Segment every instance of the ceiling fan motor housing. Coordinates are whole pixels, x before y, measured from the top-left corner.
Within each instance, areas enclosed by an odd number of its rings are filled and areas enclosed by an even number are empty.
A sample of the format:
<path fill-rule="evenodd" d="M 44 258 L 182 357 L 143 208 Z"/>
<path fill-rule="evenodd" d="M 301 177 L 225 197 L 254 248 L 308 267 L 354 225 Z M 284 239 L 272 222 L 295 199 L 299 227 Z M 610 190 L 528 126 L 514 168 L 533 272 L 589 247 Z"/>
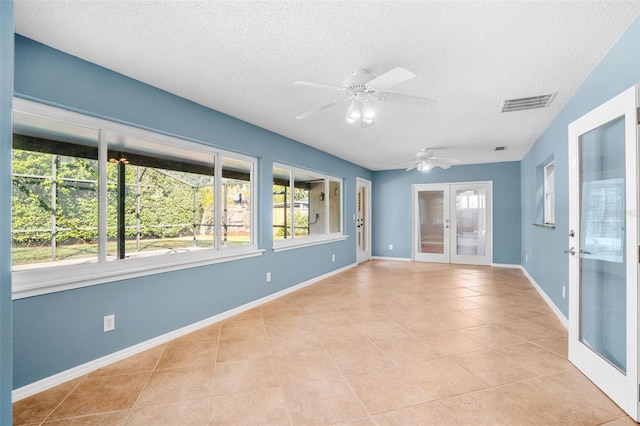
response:
<path fill-rule="evenodd" d="M 375 78 L 375 76 L 369 73 L 369 71 L 365 69 L 359 69 L 352 72 L 351 76 L 344 80 L 343 85 L 345 87 L 352 93 L 366 92 L 367 88 L 366 84 Z"/>

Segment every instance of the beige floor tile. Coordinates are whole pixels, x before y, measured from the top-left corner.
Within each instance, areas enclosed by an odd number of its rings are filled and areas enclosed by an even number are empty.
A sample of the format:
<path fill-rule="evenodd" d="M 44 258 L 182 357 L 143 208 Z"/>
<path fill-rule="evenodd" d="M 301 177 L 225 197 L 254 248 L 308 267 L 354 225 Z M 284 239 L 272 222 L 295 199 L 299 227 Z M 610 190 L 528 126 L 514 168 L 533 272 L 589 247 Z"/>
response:
<path fill-rule="evenodd" d="M 525 340 L 515 335 L 491 325 L 482 326 L 457 330 L 462 334 L 486 346 L 494 348 L 496 347 L 507 346 L 525 342 Z"/>
<path fill-rule="evenodd" d="M 565 424 L 569 425 L 580 424 L 600 424 L 620 418 L 624 414 L 616 405 L 603 395 L 596 397 L 592 391 L 593 384 L 586 382 L 583 391 L 578 394 L 572 394 L 568 392 L 566 387 L 555 380 L 552 375 L 515 383 L 500 389 L 511 398 L 514 398 L 524 411 L 529 413 L 530 418 L 538 424 Z"/>
<path fill-rule="evenodd" d="M 552 328 L 533 323 L 524 319 L 515 319 L 511 321 L 494 324 L 495 327 L 517 336 L 526 341 L 537 340 L 544 338 L 553 337 L 562 334 Z"/>
<path fill-rule="evenodd" d="M 567 337 L 566 335 L 560 336 L 543 339 L 538 340 L 530 342 L 535 344 L 551 351 L 565 358 L 569 357 L 568 356 L 568 342 Z"/>
<path fill-rule="evenodd" d="M 408 337 L 400 339 L 383 341 L 375 344 L 393 361 L 398 365 L 419 362 L 439 358 L 443 356 L 440 352 L 420 338 L 416 337 Z"/>
<path fill-rule="evenodd" d="M 354 374 L 383 369 L 394 366 L 393 361 L 383 353 L 380 349 L 369 342 L 362 344 L 358 343 L 353 345 L 347 345 L 340 347 L 329 348 L 328 350 L 332 358 L 337 366 L 344 375 Z"/>
<path fill-rule="evenodd" d="M 184 401 L 158 405 L 136 407 L 132 412 L 126 424 L 128 426 L 173 426 L 177 425 L 184 426 L 199 426 L 208 424 L 211 405 L 211 398 L 204 399 Z"/>
<path fill-rule="evenodd" d="M 264 325 L 268 335 L 271 337 L 275 336 L 308 332 L 312 331 L 312 329 L 304 316 L 300 315 L 301 316 L 287 317 L 278 317 L 270 318 L 264 321 Z"/>
<path fill-rule="evenodd" d="M 279 299 L 278 299 L 261 306 L 261 311 L 265 322 L 270 319 L 274 318 L 289 317 L 301 317 L 301 314 L 298 309 L 294 302 L 288 298 L 284 297 Z"/>
<path fill-rule="evenodd" d="M 201 329 L 185 335 L 174 340 L 171 343 L 179 344 L 184 343 L 193 343 L 205 341 L 205 340 L 210 341 L 217 341 L 219 338 L 221 325 L 218 323 L 207 326 Z"/>
<path fill-rule="evenodd" d="M 384 413 L 374 416 L 376 423 L 381 426 L 429 425 L 438 426 L 457 426 L 458 424 L 436 400 L 418 405 Z"/>
<path fill-rule="evenodd" d="M 13 421 L 14 425 L 38 424 L 46 419 L 53 411 L 82 381 L 85 377 L 80 377 L 29 397 L 13 403 Z"/>
<path fill-rule="evenodd" d="M 226 362 L 220 362 L 216 364 L 214 379 L 214 394 L 217 395 L 262 389 L 279 386 L 279 379 L 273 356 L 240 361 Z"/>
<path fill-rule="evenodd" d="M 635 426 L 638 424 L 628 416 L 626 416 L 603 424 L 603 426 Z"/>
<path fill-rule="evenodd" d="M 304 316 L 306 320 L 312 329 L 324 329 L 333 327 L 350 325 L 352 324 L 350 312 L 346 311 L 340 311 L 338 312 L 321 313 L 313 314 L 308 314 Z"/>
<path fill-rule="evenodd" d="M 283 389 L 292 425 L 313 425 L 342 423 L 353 420 L 360 419 L 367 416 L 367 412 L 349 386 L 342 377 L 301 383 L 285 386 Z"/>
<path fill-rule="evenodd" d="M 374 426 L 377 424 L 369 417 L 364 417 L 364 418 L 352 420 L 351 421 L 341 422 L 332 424 L 331 426 Z"/>
<path fill-rule="evenodd" d="M 480 320 L 487 324 L 493 324 L 513 321 L 516 317 L 512 316 L 507 313 L 501 307 L 495 308 L 497 307 L 490 308 L 483 307 L 479 308 L 464 310 L 464 313 Z"/>
<path fill-rule="evenodd" d="M 251 320 L 227 320 L 221 324 L 220 335 L 220 340 L 227 340 L 246 339 L 266 337 L 266 332 L 264 322 L 262 319 L 253 319 Z"/>
<path fill-rule="evenodd" d="M 451 359 L 492 386 L 496 386 L 533 377 L 537 374 L 496 351 L 492 350 L 455 356 Z"/>
<path fill-rule="evenodd" d="M 115 411 L 127 410 L 132 408 L 150 376 L 150 373 L 139 373 L 137 374 L 121 375 L 91 378 L 87 378 L 80 382 L 51 415 L 48 419 L 52 420 Z"/>
<path fill-rule="evenodd" d="M 455 424 L 462 425 L 479 425 L 486 426 L 507 425 L 511 426 L 524 425 L 533 425 L 540 424 L 531 419 L 529 413 L 516 403 L 515 399 L 501 392 L 497 392 L 495 387 L 487 390 L 461 395 L 437 401 L 454 420 Z"/>
<path fill-rule="evenodd" d="M 275 335 L 271 335 L 269 339 L 270 341 L 272 352 L 275 354 L 281 354 L 323 349 L 321 342 L 312 331 L 305 331 L 307 332 L 293 333 L 283 333 Z"/>
<path fill-rule="evenodd" d="M 310 351 L 286 354 L 280 355 L 275 357 L 276 364 L 280 380 L 280 384 L 284 385 L 321 379 L 333 378 L 342 375 L 334 363 L 325 350 Z"/>
<path fill-rule="evenodd" d="M 202 340 L 204 341 L 189 343 L 169 343 L 157 364 L 156 369 L 191 368 L 200 367 L 205 368 L 212 365 L 216 359 L 218 342 L 211 340 Z"/>
<path fill-rule="evenodd" d="M 419 337 L 423 340 L 438 352 L 445 356 L 455 355 L 473 352 L 488 349 L 488 346 L 482 343 L 468 337 L 455 330 L 449 330 L 426 334 Z"/>
<path fill-rule="evenodd" d="M 573 368 L 573 365 L 565 358 L 532 343 L 526 343 L 499 348 L 496 351 L 516 362 L 528 369 L 539 375 L 545 375 L 555 373 Z"/>
<path fill-rule="evenodd" d="M 210 425 L 214 426 L 243 425 L 289 425 L 289 419 L 285 402 L 282 391 L 279 387 L 274 387 L 257 390 L 216 396 L 212 399 L 211 409 Z"/>
<path fill-rule="evenodd" d="M 395 322 L 387 320 L 379 320 L 377 321 L 367 322 L 361 323 L 356 326 L 357 330 L 365 336 L 373 341 L 378 341 L 393 340 L 412 336 L 412 334 Z"/>
<path fill-rule="evenodd" d="M 137 406 L 157 405 L 183 401 L 203 399 L 210 397 L 213 387 L 213 367 L 205 368 L 172 369 L 155 371 L 138 399 Z"/>
<path fill-rule="evenodd" d="M 484 325 L 484 322 L 478 319 L 468 315 L 462 312 L 448 312 L 446 313 L 441 313 L 433 316 L 433 320 L 440 324 L 446 330 L 466 328 L 480 326 Z"/>
<path fill-rule="evenodd" d="M 526 318 L 527 321 L 546 327 L 558 333 L 564 335 L 568 333 L 566 328 L 555 315 L 551 314 L 550 315 L 546 315 L 530 317 Z"/>
<path fill-rule="evenodd" d="M 365 373 L 355 375 L 347 376 L 347 379 L 358 396 L 364 405 L 370 413 L 376 414 L 399 409 L 433 400 L 434 398 L 421 387 L 419 383 L 398 367 L 393 367 L 381 370 L 376 370 Z"/>
<path fill-rule="evenodd" d="M 232 340 L 220 341 L 217 352 L 217 362 L 237 361 L 255 358 L 259 358 L 272 355 L 271 345 L 269 339 L 264 337 L 239 340 Z"/>
<path fill-rule="evenodd" d="M 355 344 L 366 344 L 369 340 L 353 325 L 348 325 L 342 326 L 315 330 L 314 333 L 321 344 L 328 349 L 337 348 L 354 345 Z"/>
<path fill-rule="evenodd" d="M 127 374 L 149 372 L 153 371 L 164 352 L 167 345 L 161 345 L 136 355 L 131 356 L 123 360 L 97 370 L 88 375 L 88 377 L 96 377 L 123 374 Z"/>
<path fill-rule="evenodd" d="M 67 418 L 60 420 L 54 420 L 43 423 L 43 426 L 57 426 L 55 425 L 64 426 L 124 426 L 131 410 L 126 410 L 124 411 L 120 411 L 84 416 L 71 418 Z"/>
<path fill-rule="evenodd" d="M 419 382 L 425 390 L 438 399 L 470 392 L 481 390 L 490 387 L 488 383 L 461 366 L 449 358 L 435 359 L 437 360 L 424 361 L 419 363 L 403 365 L 402 368 L 408 375 Z"/>

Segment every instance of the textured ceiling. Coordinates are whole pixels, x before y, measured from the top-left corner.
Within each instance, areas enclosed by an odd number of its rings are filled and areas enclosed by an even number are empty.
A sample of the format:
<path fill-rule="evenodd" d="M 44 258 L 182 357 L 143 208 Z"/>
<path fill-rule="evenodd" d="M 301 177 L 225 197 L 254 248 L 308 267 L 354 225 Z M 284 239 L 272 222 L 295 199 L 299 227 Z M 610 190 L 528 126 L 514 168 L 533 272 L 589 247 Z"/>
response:
<path fill-rule="evenodd" d="M 640 13 L 640 1 L 453 2 L 366 2 L 126 1 L 49 1 L 15 0 L 16 32 L 45 44 L 230 115 L 374 170 L 406 167 L 422 147 L 438 148 L 436 154 L 472 163 L 520 160 L 603 56 Z M 293 85 L 293 81 L 304 80 L 340 86 L 354 69 L 365 68 L 377 75 L 399 66 L 414 72 L 417 77 L 392 88 L 399 93 L 438 99 L 435 108 L 419 102 L 387 102 L 380 104 L 374 127 L 360 128 L 344 121 L 347 105 L 342 104 L 304 120 L 295 120 L 297 115 L 333 100 L 334 91 Z M 500 113 L 502 100 L 550 93 L 557 93 L 547 109 Z M 493 152 L 495 146 L 508 146 L 507 151 Z"/>

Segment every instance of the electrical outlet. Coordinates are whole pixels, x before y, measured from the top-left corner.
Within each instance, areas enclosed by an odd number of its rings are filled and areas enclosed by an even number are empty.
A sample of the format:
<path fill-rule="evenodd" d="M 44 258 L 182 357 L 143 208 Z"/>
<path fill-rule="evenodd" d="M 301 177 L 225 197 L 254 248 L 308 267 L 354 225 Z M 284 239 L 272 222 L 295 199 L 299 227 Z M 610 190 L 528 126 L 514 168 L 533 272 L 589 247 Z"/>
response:
<path fill-rule="evenodd" d="M 393 249 L 393 244 L 389 244 L 388 248 L 389 246 L 389 251 L 392 251 Z"/>
<path fill-rule="evenodd" d="M 111 331 L 115 329 L 115 314 L 110 314 L 112 315 L 104 316 L 103 321 L 103 332 L 106 332 Z"/>
<path fill-rule="evenodd" d="M 266 275 L 266 282 L 271 282 L 271 272 L 267 272 Z"/>
<path fill-rule="evenodd" d="M 335 254 L 332 254 L 332 259 L 331 257 L 333 263 L 334 261 L 335 263 Z"/>
<path fill-rule="evenodd" d="M 562 288 L 562 297 L 563 299 L 566 298 L 566 286 L 563 285 Z"/>

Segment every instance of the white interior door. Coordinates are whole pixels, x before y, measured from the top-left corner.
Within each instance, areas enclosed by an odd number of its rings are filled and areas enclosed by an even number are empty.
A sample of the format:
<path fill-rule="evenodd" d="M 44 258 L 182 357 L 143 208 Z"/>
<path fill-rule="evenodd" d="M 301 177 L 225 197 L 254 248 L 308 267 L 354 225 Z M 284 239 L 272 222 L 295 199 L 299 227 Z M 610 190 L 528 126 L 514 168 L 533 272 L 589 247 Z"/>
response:
<path fill-rule="evenodd" d="M 637 88 L 633 87 L 580 118 L 569 125 L 569 248 L 565 251 L 569 257 L 569 359 L 613 400 L 634 419 L 638 421 L 638 233 Z"/>
<path fill-rule="evenodd" d="M 450 263 L 450 257 L 449 242 L 450 238 L 449 197 L 449 186 L 444 184 L 426 185 L 414 185 L 413 190 L 413 260 L 444 263 Z"/>
<path fill-rule="evenodd" d="M 371 182 L 357 177 L 356 212 L 356 235 L 357 257 L 357 263 L 361 263 L 370 259 L 371 255 Z"/>
<path fill-rule="evenodd" d="M 491 221 L 491 182 L 474 182 L 454 184 L 433 184 L 413 185 L 413 259 L 419 261 L 487 265 L 491 264 L 492 242 Z"/>

